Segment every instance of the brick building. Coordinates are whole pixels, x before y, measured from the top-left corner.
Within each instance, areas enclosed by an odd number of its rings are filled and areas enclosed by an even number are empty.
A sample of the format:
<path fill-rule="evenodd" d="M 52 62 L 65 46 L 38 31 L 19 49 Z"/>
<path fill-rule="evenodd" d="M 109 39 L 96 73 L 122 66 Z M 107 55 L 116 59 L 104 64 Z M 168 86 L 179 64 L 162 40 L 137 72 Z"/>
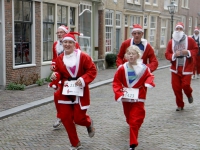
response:
<path fill-rule="evenodd" d="M 154 49 L 156 54 L 160 58 L 164 58 L 164 53 L 168 42 L 171 37 L 171 16 L 168 11 L 167 6 L 170 4 L 171 0 L 0 0 L 0 34 L 2 35 L 0 39 L 0 69 L 2 70 L 0 73 L 0 89 L 4 87 L 11 82 L 25 82 L 28 84 L 32 84 L 31 82 L 37 78 L 46 78 L 50 73 L 50 67 L 52 56 L 52 43 L 57 40 L 55 32 L 58 26 L 62 24 L 66 25 L 73 31 L 78 31 L 85 36 L 77 38 L 82 50 L 87 52 L 93 59 L 93 60 L 104 59 L 107 53 L 118 53 L 121 43 L 126 39 L 131 37 L 132 24 L 138 23 L 142 25 L 144 29 L 144 36 L 150 43 Z M 200 0 L 195 0 L 191 1 L 187 0 L 172 0 L 178 5 L 178 10 L 174 15 L 174 26 L 179 20 L 185 23 L 185 33 L 189 35 L 193 34 L 193 30 L 195 26 L 199 26 L 200 22 L 200 11 L 198 7 L 200 4 Z"/>

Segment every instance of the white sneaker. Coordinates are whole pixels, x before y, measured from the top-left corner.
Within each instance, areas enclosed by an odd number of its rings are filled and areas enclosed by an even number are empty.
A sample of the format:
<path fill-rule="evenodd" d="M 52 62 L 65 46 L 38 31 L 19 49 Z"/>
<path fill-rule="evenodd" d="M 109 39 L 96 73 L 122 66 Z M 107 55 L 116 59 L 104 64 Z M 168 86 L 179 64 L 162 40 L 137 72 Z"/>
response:
<path fill-rule="evenodd" d="M 53 125 L 53 128 L 58 128 L 62 123 L 60 118 L 59 117 Z"/>
<path fill-rule="evenodd" d="M 197 79 L 200 79 L 200 74 L 197 74 Z"/>
<path fill-rule="evenodd" d="M 195 79 L 195 75 L 192 75 L 192 79 Z"/>

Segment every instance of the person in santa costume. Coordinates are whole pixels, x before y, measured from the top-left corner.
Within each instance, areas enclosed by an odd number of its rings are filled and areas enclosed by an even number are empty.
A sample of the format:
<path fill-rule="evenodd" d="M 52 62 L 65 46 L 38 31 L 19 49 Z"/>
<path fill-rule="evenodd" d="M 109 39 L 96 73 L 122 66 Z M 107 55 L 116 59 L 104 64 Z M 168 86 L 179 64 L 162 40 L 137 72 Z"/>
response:
<path fill-rule="evenodd" d="M 187 96 L 189 104 L 193 102 L 192 91 L 192 89 L 190 85 L 191 83 L 191 76 L 193 73 L 194 64 L 196 57 L 198 49 L 196 42 L 190 37 L 189 37 L 183 32 L 184 26 L 182 22 L 180 22 L 176 24 L 175 30 L 173 33 L 172 37 L 173 37 L 168 43 L 165 54 L 166 59 L 170 61 L 171 63 L 170 72 L 171 70 L 171 82 L 172 86 L 176 99 L 176 104 L 177 106 L 176 111 L 179 111 L 184 109 L 184 105 L 182 89 Z"/>
<path fill-rule="evenodd" d="M 193 72 L 192 79 L 194 79 L 198 78 L 196 79 L 200 78 L 200 39 L 199 30 L 197 27 L 194 29 L 194 33 L 192 37 L 194 39 L 198 46 L 198 52 L 196 58 L 195 64 Z"/>
<path fill-rule="evenodd" d="M 55 71 L 55 66 L 57 57 L 61 54 L 62 54 L 64 50 L 63 47 L 62 40 L 64 35 L 70 32 L 69 28 L 67 26 L 63 25 L 62 25 L 58 27 L 57 32 L 57 37 L 58 39 L 55 43 L 54 41 L 53 48 L 53 56 L 52 63 L 50 67 L 51 70 L 54 71 Z M 53 128 L 59 128 L 61 125 L 61 121 L 59 113 L 59 109 L 58 100 L 56 93 L 54 93 L 54 101 L 57 113 L 57 118 L 54 124 L 53 123 Z M 78 43 L 76 41 L 76 48 L 79 49 L 80 49 L 80 47 Z M 54 89 L 57 90 L 57 89 L 58 88 Z M 59 86 L 58 84 L 57 86 Z"/>
<path fill-rule="evenodd" d="M 114 76 L 113 83 L 113 89 L 115 96 L 115 101 L 119 101 L 118 102 L 122 101 L 124 113 L 125 117 L 130 129 L 130 150 L 134 150 L 136 146 L 137 148 L 138 142 L 138 133 L 141 126 L 145 117 L 145 111 L 144 104 L 146 100 L 147 87 L 151 88 L 155 87 L 154 80 L 154 76 L 150 71 L 148 67 L 144 64 L 140 58 L 141 58 L 141 50 L 137 47 L 139 46 L 132 45 L 130 46 L 129 46 L 125 54 L 125 57 L 128 62 L 126 62 L 122 65 L 119 66 Z"/>
<path fill-rule="evenodd" d="M 62 86 L 55 92 L 58 96 L 58 101 L 60 112 L 60 117 L 63 124 L 67 132 L 71 145 L 71 150 L 76 150 L 82 147 L 76 131 L 76 125 L 85 126 L 87 130 L 89 137 L 94 137 L 95 130 L 93 126 L 93 122 L 89 115 L 86 114 L 87 110 L 90 106 L 90 97 L 89 84 L 96 78 L 97 72 L 95 65 L 92 60 L 90 56 L 84 52 L 81 51 L 75 47 L 76 40 L 75 39 L 74 34 L 79 34 L 75 32 L 71 32 L 64 35 L 62 40 L 64 51 L 56 60 L 56 72 L 60 74 L 60 77 L 62 81 L 61 84 Z M 78 87 L 83 90 L 83 96 L 73 95 L 69 95 L 65 93 L 72 92 L 72 89 L 65 90 L 65 87 L 69 88 L 70 87 Z M 55 79 L 54 72 L 51 78 Z M 72 84 L 73 80 L 76 83 Z"/>
<path fill-rule="evenodd" d="M 147 40 L 142 38 L 144 32 L 140 24 L 134 24 L 133 27 L 132 31 L 132 35 L 133 37 L 124 41 L 121 46 L 120 49 L 119 53 L 118 53 L 116 62 L 117 66 L 118 67 L 123 64 L 127 61 L 124 56 L 127 48 L 131 45 L 135 45 L 139 47 L 142 53 L 142 55 L 143 63 L 147 65 L 151 71 L 152 72 L 157 69 L 158 65 L 158 61 L 156 57 L 153 49 L 149 43 L 148 44 Z"/>

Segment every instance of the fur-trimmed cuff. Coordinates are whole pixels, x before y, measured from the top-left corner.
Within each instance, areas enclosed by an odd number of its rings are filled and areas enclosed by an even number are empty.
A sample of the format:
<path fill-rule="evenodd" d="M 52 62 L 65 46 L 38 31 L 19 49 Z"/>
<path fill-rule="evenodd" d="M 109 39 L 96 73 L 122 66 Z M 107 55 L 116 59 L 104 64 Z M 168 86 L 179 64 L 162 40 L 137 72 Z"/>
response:
<path fill-rule="evenodd" d="M 191 57 L 191 53 L 188 49 L 187 52 L 188 50 L 188 54 L 187 58 L 190 58 Z"/>
<path fill-rule="evenodd" d="M 85 87 L 85 83 L 82 77 L 79 78 L 82 84 L 82 87 Z"/>
<path fill-rule="evenodd" d="M 145 83 L 145 87 L 149 88 L 153 88 L 153 86 L 147 83 Z"/>
<path fill-rule="evenodd" d="M 176 60 L 175 53 L 172 55 L 172 61 L 175 61 Z"/>
<path fill-rule="evenodd" d="M 121 100 L 123 96 L 122 96 L 118 98 L 117 101 L 117 102 L 121 102 Z"/>

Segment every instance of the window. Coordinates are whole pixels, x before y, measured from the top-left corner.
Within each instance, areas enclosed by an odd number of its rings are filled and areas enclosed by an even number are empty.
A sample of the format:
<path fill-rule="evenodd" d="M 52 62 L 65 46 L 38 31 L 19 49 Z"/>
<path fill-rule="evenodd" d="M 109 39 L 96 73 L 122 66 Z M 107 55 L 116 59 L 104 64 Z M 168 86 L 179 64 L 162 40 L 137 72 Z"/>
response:
<path fill-rule="evenodd" d="M 79 36 L 79 44 L 81 48 L 81 50 L 85 51 L 87 54 L 91 56 L 92 52 L 91 51 L 91 32 L 92 26 L 91 28 L 92 16 L 92 6 L 89 4 L 80 4 L 79 7 L 79 32 L 84 34 L 82 35 L 84 36 Z"/>
<path fill-rule="evenodd" d="M 147 27 L 148 25 L 148 18 L 146 14 L 144 17 L 144 27 Z"/>
<path fill-rule="evenodd" d="M 155 47 L 153 46 L 155 46 L 155 42 L 156 30 L 156 17 L 155 16 L 151 16 L 150 19 L 150 30 L 149 39 L 151 46 Z"/>
<path fill-rule="evenodd" d="M 133 4 L 133 0 L 127 0 L 127 3 L 129 3 Z"/>
<path fill-rule="evenodd" d="M 148 5 L 150 4 L 150 0 L 145 0 L 145 4 L 149 4 Z"/>
<path fill-rule="evenodd" d="M 188 8 L 188 0 L 182 0 L 182 7 L 187 8 Z"/>
<path fill-rule="evenodd" d="M 140 0 L 135 0 L 135 4 L 140 4 Z"/>
<path fill-rule="evenodd" d="M 195 22 L 194 27 L 197 27 L 198 25 L 198 18 L 195 18 Z"/>
<path fill-rule="evenodd" d="M 70 29 L 71 31 L 75 31 L 75 9 L 76 11 L 75 7 L 70 7 Z"/>
<path fill-rule="evenodd" d="M 162 47 L 166 46 L 166 42 L 167 32 L 167 20 L 165 19 L 161 19 L 161 33 L 160 38 L 161 36 L 160 41 L 160 46 Z"/>
<path fill-rule="evenodd" d="M 67 18 L 68 14 L 68 8 L 69 7 L 65 6 L 58 5 L 57 8 L 57 22 L 58 26 L 59 26 L 63 25 L 68 26 L 67 22 L 68 24 L 68 16 Z"/>
<path fill-rule="evenodd" d="M 157 5 L 157 0 L 153 0 L 153 5 Z"/>
<path fill-rule="evenodd" d="M 141 23 L 140 20 L 141 17 L 139 16 L 130 16 L 130 31 L 132 30 L 133 26 L 133 24 L 140 24 Z M 130 37 L 132 37 L 132 34 L 130 33 Z"/>
<path fill-rule="evenodd" d="M 121 34 L 121 12 L 117 12 L 116 15 L 116 33 L 115 31 L 116 35 L 116 42 L 115 40 L 116 44 L 115 47 L 117 52 L 117 54 L 120 48 L 121 43 L 120 39 L 121 37 L 120 32 Z"/>
<path fill-rule="evenodd" d="M 121 13 L 117 13 L 116 16 L 116 27 L 120 27 L 121 25 Z"/>
<path fill-rule="evenodd" d="M 112 35 L 113 29 L 113 12 L 111 11 L 106 11 L 105 21 L 106 31 L 106 46 L 105 44 L 106 48 L 106 52 L 111 52 L 112 50 L 112 37 L 113 33 Z"/>
<path fill-rule="evenodd" d="M 43 3 L 43 61 L 51 61 L 52 57 L 52 48 L 54 40 L 54 33 L 55 35 L 54 28 L 54 5 L 52 4 L 47 3 Z"/>
<path fill-rule="evenodd" d="M 181 21 L 184 25 L 185 28 L 186 22 L 186 18 L 187 17 L 183 16 L 181 17 Z"/>
<path fill-rule="evenodd" d="M 124 21 L 125 26 L 128 26 L 128 16 L 126 15 L 125 14 Z"/>
<path fill-rule="evenodd" d="M 189 17 L 189 22 L 188 31 L 188 35 L 192 35 L 192 17 Z"/>
<path fill-rule="evenodd" d="M 15 65 L 19 65 L 28 64 L 32 63 L 32 51 L 31 46 L 32 48 L 31 36 L 32 18 L 32 2 L 23 0 L 15 0 L 14 3 L 14 32 L 15 42 L 14 40 L 15 46 L 14 45 L 15 51 L 15 53 L 14 51 L 15 57 Z"/>

